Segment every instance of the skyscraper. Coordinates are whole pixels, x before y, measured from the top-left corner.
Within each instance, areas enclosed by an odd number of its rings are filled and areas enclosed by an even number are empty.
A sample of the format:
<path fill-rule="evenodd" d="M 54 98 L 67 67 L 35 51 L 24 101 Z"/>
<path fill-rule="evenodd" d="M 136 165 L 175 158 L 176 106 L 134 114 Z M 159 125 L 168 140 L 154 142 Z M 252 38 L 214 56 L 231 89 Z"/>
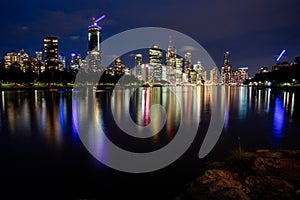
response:
<path fill-rule="evenodd" d="M 153 80 L 156 81 L 161 81 L 162 79 L 162 51 L 159 47 L 158 45 L 153 45 L 152 48 L 149 49 L 149 60 L 150 68 L 153 67 Z"/>
<path fill-rule="evenodd" d="M 219 84 L 219 69 L 216 67 L 215 67 L 211 70 L 210 71 L 210 81 L 212 85 L 216 85 Z"/>
<path fill-rule="evenodd" d="M 169 39 L 169 44 L 166 53 L 166 80 L 170 82 L 169 83 L 175 84 L 176 80 L 176 49 L 174 45 L 172 45 L 171 35 Z"/>
<path fill-rule="evenodd" d="M 142 54 L 136 54 L 135 59 L 135 71 L 134 71 L 136 78 L 139 78 L 137 79 L 142 80 Z"/>
<path fill-rule="evenodd" d="M 176 84 L 178 84 L 182 83 L 182 79 L 183 63 L 183 58 L 176 58 L 176 71 L 175 75 L 176 79 Z"/>
<path fill-rule="evenodd" d="M 222 84 L 229 84 L 231 81 L 232 76 L 231 65 L 229 63 L 229 53 L 228 51 L 224 53 L 224 65 L 221 69 L 221 72 Z"/>
<path fill-rule="evenodd" d="M 88 27 L 88 70 L 93 72 L 97 71 L 101 69 L 101 52 L 102 32 L 102 27 L 101 27 L 96 24 L 106 16 L 104 15 L 97 19 L 93 19 L 94 23 Z"/>
<path fill-rule="evenodd" d="M 58 70 L 59 66 L 58 55 L 58 38 L 54 37 L 45 37 L 44 40 L 44 47 L 45 65 L 45 70 Z"/>
<path fill-rule="evenodd" d="M 190 52 L 186 52 L 184 56 L 185 56 L 185 61 L 184 59 L 185 65 L 185 71 L 184 69 L 185 73 L 188 73 L 192 68 L 192 54 Z"/>

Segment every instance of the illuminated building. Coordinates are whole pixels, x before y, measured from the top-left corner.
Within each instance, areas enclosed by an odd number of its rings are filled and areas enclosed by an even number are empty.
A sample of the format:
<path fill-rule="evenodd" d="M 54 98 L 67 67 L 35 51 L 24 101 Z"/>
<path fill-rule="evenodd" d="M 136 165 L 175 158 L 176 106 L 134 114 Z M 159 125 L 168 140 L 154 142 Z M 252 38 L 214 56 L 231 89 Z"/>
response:
<path fill-rule="evenodd" d="M 163 80 L 162 79 L 162 51 L 159 47 L 158 45 L 153 45 L 153 47 L 149 49 L 149 61 L 150 67 L 154 68 L 153 69 L 153 80 L 154 82 Z M 152 74 L 151 71 L 150 73 Z"/>
<path fill-rule="evenodd" d="M 88 57 L 87 55 L 88 61 L 88 70 L 94 72 L 99 71 L 101 68 L 101 52 L 102 32 L 102 27 L 101 27 L 96 24 L 106 16 L 104 15 L 97 19 L 93 19 L 94 23 L 88 27 Z"/>
<path fill-rule="evenodd" d="M 203 84 L 206 80 L 207 79 L 206 76 L 206 72 L 200 61 L 197 62 L 197 63 L 193 65 L 193 69 L 196 71 L 197 75 L 197 83 L 201 83 Z"/>
<path fill-rule="evenodd" d="M 125 71 L 126 68 L 124 64 L 121 63 L 121 59 L 120 58 L 116 58 L 114 61 L 114 65 L 113 70 L 114 68 L 114 74 L 118 76 L 124 75 Z"/>
<path fill-rule="evenodd" d="M 238 69 L 238 84 L 241 84 L 239 85 L 243 84 L 246 79 L 248 79 L 248 67 L 241 67 L 239 68 Z"/>
<path fill-rule="evenodd" d="M 44 47 L 45 65 L 45 70 L 58 70 L 59 66 L 58 57 L 58 38 L 54 37 L 48 37 L 44 38 Z"/>
<path fill-rule="evenodd" d="M 18 63 L 18 57 L 17 53 L 13 52 L 11 52 L 7 53 L 4 57 L 4 65 L 5 69 L 9 68 L 11 66 L 16 63 Z"/>
<path fill-rule="evenodd" d="M 220 75 L 219 71 L 217 67 L 214 67 L 210 72 L 210 81 L 212 85 L 216 85 L 219 84 L 220 76 Z"/>
<path fill-rule="evenodd" d="M 167 74 L 167 66 L 166 65 L 162 65 L 162 80 L 164 81 L 168 81 Z"/>
<path fill-rule="evenodd" d="M 25 72 L 26 71 L 25 66 L 28 61 L 28 56 L 29 58 L 28 54 L 23 50 L 25 49 L 21 49 L 19 53 L 18 54 L 18 61 L 20 65 L 21 71 Z"/>
<path fill-rule="evenodd" d="M 64 55 L 60 55 L 60 53 L 58 57 L 59 65 L 59 70 L 62 71 L 66 71 L 67 70 L 66 67 L 66 60 Z"/>
<path fill-rule="evenodd" d="M 70 68 L 71 72 L 76 72 L 74 73 L 78 72 L 82 65 L 82 59 L 80 54 L 72 53 L 71 52 L 71 57 Z"/>
<path fill-rule="evenodd" d="M 259 71 L 260 73 L 260 74 L 269 72 L 268 66 L 265 65 L 261 67 Z"/>
<path fill-rule="evenodd" d="M 221 69 L 221 74 L 222 84 L 229 84 L 231 81 L 232 76 L 231 65 L 229 63 L 229 53 L 228 51 L 224 53 L 224 65 Z"/>
<path fill-rule="evenodd" d="M 182 82 L 182 78 L 183 64 L 183 58 L 176 58 L 176 69 L 175 73 L 176 71 L 175 76 L 176 80 L 176 84 L 180 84 Z"/>
<path fill-rule="evenodd" d="M 185 61 L 184 59 L 185 65 L 185 71 L 184 69 L 185 73 L 188 73 L 191 69 L 192 71 L 192 54 L 190 52 L 186 52 L 184 56 L 185 58 L 184 57 Z"/>
<path fill-rule="evenodd" d="M 141 68 L 142 74 L 142 79 L 144 82 L 148 82 L 149 78 L 149 65 L 147 64 L 142 64 Z"/>
<path fill-rule="evenodd" d="M 43 62 L 42 52 L 43 53 L 42 51 L 36 51 L 35 54 L 36 52 L 36 57 L 38 61 Z"/>
<path fill-rule="evenodd" d="M 166 53 L 166 81 L 167 81 L 172 84 L 175 84 L 176 80 L 176 49 L 174 45 L 172 43 L 172 39 L 170 35 L 169 40 L 169 44 Z"/>
<path fill-rule="evenodd" d="M 192 69 L 192 70 L 189 71 L 190 77 L 189 83 L 190 82 L 192 84 L 196 84 L 197 82 L 197 75 L 196 71 Z"/>
<path fill-rule="evenodd" d="M 142 80 L 142 54 L 136 54 L 135 59 L 135 67 L 134 74 L 138 80 Z"/>

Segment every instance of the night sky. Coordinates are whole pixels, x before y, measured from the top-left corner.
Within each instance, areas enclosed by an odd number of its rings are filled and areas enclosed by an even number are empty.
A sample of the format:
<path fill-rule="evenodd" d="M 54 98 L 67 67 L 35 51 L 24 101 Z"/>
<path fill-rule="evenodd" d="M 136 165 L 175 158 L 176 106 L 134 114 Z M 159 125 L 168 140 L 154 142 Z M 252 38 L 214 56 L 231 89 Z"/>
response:
<path fill-rule="evenodd" d="M 35 55 L 35 51 L 43 51 L 43 38 L 47 36 L 57 36 L 59 40 L 59 53 L 64 55 L 69 59 L 71 52 L 78 52 L 85 58 L 87 50 L 87 27 L 92 23 L 91 18 L 100 16 L 104 13 L 108 16 L 98 24 L 103 27 L 103 40 L 122 31 L 134 28 L 151 26 L 169 28 L 183 33 L 193 38 L 206 49 L 216 63 L 220 67 L 223 61 L 223 52 L 230 51 L 230 62 L 233 67 L 248 66 L 251 77 L 256 73 L 261 65 L 274 66 L 276 57 L 284 49 L 288 50 L 281 61 L 293 62 L 294 58 L 300 55 L 300 26 L 299 22 L 300 16 L 300 0 L 294 0 L 225 0 L 187 0 L 183 1 L 175 0 L 158 0 L 144 1 L 122 0 L 90 0 L 86 1 L 80 0 L 73 1 L 65 0 L 52 0 L 32 1 L 17 0 L 13 1 L 1 0 L 1 21 L 0 54 L 1 58 L 8 52 L 18 52 L 22 48 L 30 55 Z"/>

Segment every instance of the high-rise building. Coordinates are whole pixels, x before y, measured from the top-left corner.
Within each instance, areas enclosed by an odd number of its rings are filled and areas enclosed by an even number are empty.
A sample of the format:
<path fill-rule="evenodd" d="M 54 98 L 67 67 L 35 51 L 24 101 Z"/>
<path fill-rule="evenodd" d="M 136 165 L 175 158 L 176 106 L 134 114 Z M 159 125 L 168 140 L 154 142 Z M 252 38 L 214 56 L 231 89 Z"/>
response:
<path fill-rule="evenodd" d="M 56 37 L 48 37 L 44 38 L 44 47 L 45 65 L 45 70 L 58 70 L 59 66 L 58 55 L 58 38 Z"/>
<path fill-rule="evenodd" d="M 202 84 L 207 80 L 206 75 L 207 75 L 205 70 L 200 61 L 197 61 L 197 63 L 193 65 L 193 69 L 196 71 L 197 75 L 197 83 L 201 83 Z"/>
<path fill-rule="evenodd" d="M 170 36 L 169 44 L 166 53 L 166 81 L 168 81 L 170 83 L 175 84 L 176 80 L 176 50 L 175 46 L 172 45 L 172 41 Z"/>
<path fill-rule="evenodd" d="M 210 81 L 212 85 L 216 85 L 219 84 L 220 76 L 219 69 L 216 67 L 214 67 L 210 72 Z"/>
<path fill-rule="evenodd" d="M 134 74 L 138 80 L 142 80 L 142 54 L 136 54 L 135 59 L 135 67 Z"/>
<path fill-rule="evenodd" d="M 182 83 L 182 79 L 183 63 L 183 58 L 176 58 L 176 69 L 175 73 L 176 71 L 175 75 L 176 79 L 176 84 L 178 84 Z"/>
<path fill-rule="evenodd" d="M 228 51 L 224 53 L 224 66 L 229 65 L 229 52 Z"/>
<path fill-rule="evenodd" d="M 98 22 L 104 18 L 105 16 L 104 14 L 103 16 L 97 19 L 93 19 L 94 21 L 94 23 L 88 27 L 88 57 L 87 55 L 88 61 L 88 70 L 91 71 L 95 72 L 100 70 L 101 69 L 101 53 L 102 31 L 102 27 L 98 26 L 97 22 Z"/>
<path fill-rule="evenodd" d="M 184 65 L 185 69 L 185 73 L 188 73 L 188 71 L 192 70 L 192 54 L 190 52 L 186 52 L 184 56 L 185 58 L 184 57 L 185 67 Z"/>
<path fill-rule="evenodd" d="M 149 58 L 150 70 L 153 66 L 153 80 L 154 82 L 163 80 L 162 79 L 162 51 L 159 47 L 158 45 L 153 45 L 152 48 L 149 49 Z"/>
<path fill-rule="evenodd" d="M 229 63 L 229 53 L 228 51 L 224 53 L 224 66 L 221 68 L 221 72 L 222 84 L 230 84 L 232 76 L 231 65 Z"/>

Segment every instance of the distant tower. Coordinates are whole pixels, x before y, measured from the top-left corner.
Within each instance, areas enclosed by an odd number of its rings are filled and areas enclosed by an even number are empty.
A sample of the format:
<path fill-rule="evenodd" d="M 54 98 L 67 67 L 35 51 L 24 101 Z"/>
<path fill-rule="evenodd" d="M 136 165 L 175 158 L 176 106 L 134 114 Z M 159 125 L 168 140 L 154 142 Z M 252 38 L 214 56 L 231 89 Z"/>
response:
<path fill-rule="evenodd" d="M 229 65 L 229 52 L 228 51 L 224 53 L 224 66 Z"/>
<path fill-rule="evenodd" d="M 138 80 L 142 80 L 142 54 L 136 54 L 135 59 L 135 75 L 137 79 L 138 77 Z"/>
<path fill-rule="evenodd" d="M 211 70 L 210 71 L 210 81 L 212 85 L 216 85 L 219 84 L 219 69 L 216 67 L 215 67 Z"/>
<path fill-rule="evenodd" d="M 153 80 L 156 81 L 161 81 L 162 79 L 162 51 L 159 47 L 158 45 L 153 45 L 153 47 L 149 49 L 149 61 L 150 67 L 153 67 Z"/>
<path fill-rule="evenodd" d="M 101 17 L 97 19 L 93 18 L 94 24 L 90 25 L 88 28 L 88 67 L 89 71 L 93 71 L 93 72 L 97 71 L 101 69 L 101 52 L 102 32 L 102 27 L 98 26 L 97 23 L 98 22 L 104 18 L 105 18 L 105 15 L 102 15 Z"/>
<path fill-rule="evenodd" d="M 35 54 L 36 52 L 36 57 L 38 61 L 43 62 L 42 53 L 44 52 L 40 51 L 36 51 Z"/>
<path fill-rule="evenodd" d="M 173 37 L 169 36 L 169 44 L 166 53 L 166 80 L 174 84 L 176 81 L 176 49 L 174 45 L 172 43 L 172 38 Z"/>
<path fill-rule="evenodd" d="M 66 67 L 66 59 L 64 55 L 59 54 L 58 58 L 59 62 L 59 70 L 62 71 L 66 71 L 67 70 Z"/>
<path fill-rule="evenodd" d="M 178 84 L 182 83 L 182 79 L 183 63 L 183 58 L 176 58 L 176 71 L 175 75 L 176 79 L 176 84 Z"/>
<path fill-rule="evenodd" d="M 224 65 L 221 69 L 221 72 L 222 84 L 229 84 L 231 81 L 232 76 L 231 65 L 229 63 L 229 53 L 228 51 L 224 53 Z"/>
<path fill-rule="evenodd" d="M 192 54 L 190 52 L 186 52 L 184 56 L 185 56 L 185 62 L 184 60 L 185 64 L 185 71 L 186 73 L 192 69 Z"/>
<path fill-rule="evenodd" d="M 44 38 L 44 47 L 45 65 L 45 70 L 58 70 L 59 66 L 58 55 L 58 38 L 54 37 L 48 37 Z"/>

